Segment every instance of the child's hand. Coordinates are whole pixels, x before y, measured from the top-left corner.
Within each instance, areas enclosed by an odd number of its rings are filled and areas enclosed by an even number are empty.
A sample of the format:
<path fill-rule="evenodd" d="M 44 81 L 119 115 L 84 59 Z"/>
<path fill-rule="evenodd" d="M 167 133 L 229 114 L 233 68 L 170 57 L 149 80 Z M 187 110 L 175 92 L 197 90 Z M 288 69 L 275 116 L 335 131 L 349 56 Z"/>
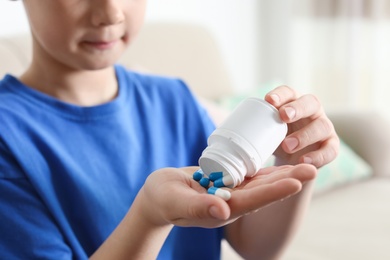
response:
<path fill-rule="evenodd" d="M 337 156 L 339 147 L 339 140 L 332 123 L 326 115 L 321 104 L 315 96 L 311 95 L 304 95 L 300 96 L 296 91 L 286 86 L 280 86 L 267 94 L 264 99 L 279 110 L 281 119 L 288 124 L 288 132 L 286 137 L 278 149 L 274 153 L 278 161 L 284 164 L 290 164 L 294 165 L 300 163 L 307 163 L 312 164 L 318 168 L 330 162 Z"/>
<path fill-rule="evenodd" d="M 193 180 L 192 175 L 198 168 L 194 167 L 180 168 L 165 168 L 156 171 L 149 176 L 141 192 L 143 213 L 148 220 L 155 225 L 161 225 L 172 224 L 180 226 L 217 227 L 225 225 L 244 215 L 270 204 L 290 196 L 300 191 L 302 187 L 302 183 L 314 178 L 316 174 L 316 168 L 310 165 L 304 164 L 292 166 L 271 167 L 260 170 L 258 174 L 252 178 L 248 178 L 240 185 L 233 189 L 229 189 L 231 193 L 231 199 L 226 201 L 214 195 L 207 194 L 207 190 L 200 185 L 197 181 Z"/>

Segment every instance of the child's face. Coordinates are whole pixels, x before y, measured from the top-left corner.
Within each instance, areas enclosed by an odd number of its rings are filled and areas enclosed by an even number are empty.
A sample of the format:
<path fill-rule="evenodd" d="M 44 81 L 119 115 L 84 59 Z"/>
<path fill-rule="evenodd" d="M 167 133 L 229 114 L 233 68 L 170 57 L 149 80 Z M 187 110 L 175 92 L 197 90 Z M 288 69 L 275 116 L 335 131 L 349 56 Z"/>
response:
<path fill-rule="evenodd" d="M 144 19 L 146 0 L 24 0 L 25 7 L 29 20 L 34 42 L 34 60 L 41 62 L 53 62 L 61 64 L 74 69 L 90 70 L 106 68 L 116 62 L 127 46 L 133 39 L 142 25 Z"/>

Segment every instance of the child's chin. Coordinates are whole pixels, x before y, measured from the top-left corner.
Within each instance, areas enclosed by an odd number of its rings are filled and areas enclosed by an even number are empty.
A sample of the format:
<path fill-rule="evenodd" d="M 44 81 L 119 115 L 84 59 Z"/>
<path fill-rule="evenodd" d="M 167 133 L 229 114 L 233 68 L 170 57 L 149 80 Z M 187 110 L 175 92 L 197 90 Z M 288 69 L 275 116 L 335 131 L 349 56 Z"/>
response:
<path fill-rule="evenodd" d="M 110 63 L 108 64 L 100 65 L 96 65 L 89 68 L 88 70 L 103 70 L 113 66 L 114 64 L 115 63 Z"/>
<path fill-rule="evenodd" d="M 102 70 L 111 67 L 115 64 L 116 60 L 111 60 L 107 61 L 95 61 L 84 64 L 79 67 L 79 69 L 84 70 Z"/>
<path fill-rule="evenodd" d="M 96 53 L 84 55 L 80 55 L 77 60 L 74 61 L 74 65 L 78 63 L 78 66 L 76 65 L 79 69 L 86 70 L 99 70 L 107 68 L 113 66 L 119 59 L 122 54 L 122 51 L 116 50 L 118 51 L 114 51 L 105 53 L 100 53 L 96 54 Z"/>

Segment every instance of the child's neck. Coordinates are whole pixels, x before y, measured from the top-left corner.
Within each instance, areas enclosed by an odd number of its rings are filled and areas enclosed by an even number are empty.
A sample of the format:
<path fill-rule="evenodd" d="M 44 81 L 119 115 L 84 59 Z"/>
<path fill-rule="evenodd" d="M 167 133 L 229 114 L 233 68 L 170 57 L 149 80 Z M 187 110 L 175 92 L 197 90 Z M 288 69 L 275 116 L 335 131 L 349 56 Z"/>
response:
<path fill-rule="evenodd" d="M 118 84 L 116 78 L 115 71 L 112 66 L 101 70 L 66 70 L 53 67 L 44 69 L 39 66 L 35 66 L 31 65 L 29 69 L 20 77 L 21 81 L 28 86 L 65 102 L 81 106 L 93 106 L 102 104 L 110 101 L 114 99 L 118 92 Z"/>

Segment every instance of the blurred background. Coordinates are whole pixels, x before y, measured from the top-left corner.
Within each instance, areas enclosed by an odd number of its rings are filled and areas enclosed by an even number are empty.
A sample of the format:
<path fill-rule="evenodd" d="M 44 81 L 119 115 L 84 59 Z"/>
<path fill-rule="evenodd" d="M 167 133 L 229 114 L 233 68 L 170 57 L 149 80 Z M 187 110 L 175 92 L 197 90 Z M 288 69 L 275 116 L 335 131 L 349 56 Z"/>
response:
<path fill-rule="evenodd" d="M 327 109 L 376 110 L 384 113 L 389 109 L 388 100 L 390 96 L 390 74 L 387 70 L 390 66 L 390 1 L 386 0 L 211 0 L 206 2 L 193 0 L 182 1 L 178 0 L 149 0 L 146 21 L 163 21 L 186 22 L 204 25 L 215 35 L 229 70 L 236 92 L 243 92 L 273 84 L 287 84 L 303 92 L 311 92 L 319 96 Z M 0 36 L 26 32 L 28 28 L 21 2 L 2 0 L 0 4 Z"/>
<path fill-rule="evenodd" d="M 228 72 L 236 96 L 263 93 L 281 84 L 286 84 L 304 93 L 312 93 L 318 96 L 327 111 L 334 114 L 332 119 L 343 141 L 338 158 L 328 165 L 321 168 L 316 183 L 316 193 L 307 218 L 293 246 L 284 259 L 289 260 L 333 260 L 346 259 L 363 260 L 370 259 L 381 260 L 390 259 L 390 207 L 388 200 L 390 193 L 390 166 L 388 162 L 390 157 L 390 117 L 388 113 L 390 106 L 390 0 L 210 0 L 206 1 L 190 0 L 148 0 L 146 23 L 169 22 L 201 25 L 209 30 L 215 38 Z M 10 36 L 28 32 L 28 26 L 21 1 L 0 0 L 0 37 Z M 224 260 L 239 259 L 225 243 Z"/>

